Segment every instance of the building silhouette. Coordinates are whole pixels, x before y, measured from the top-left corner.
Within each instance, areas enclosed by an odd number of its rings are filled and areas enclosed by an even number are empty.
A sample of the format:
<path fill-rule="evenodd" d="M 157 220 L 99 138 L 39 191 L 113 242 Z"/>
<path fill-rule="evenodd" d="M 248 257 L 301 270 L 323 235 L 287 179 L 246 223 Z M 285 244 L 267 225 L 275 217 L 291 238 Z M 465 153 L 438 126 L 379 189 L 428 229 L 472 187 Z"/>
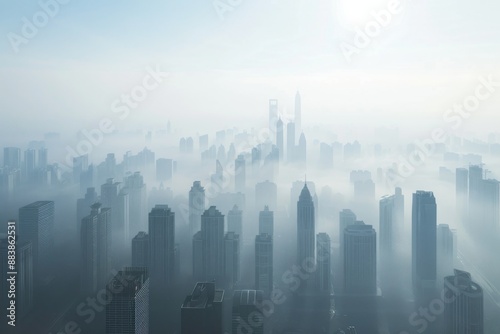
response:
<path fill-rule="evenodd" d="M 281 118 L 279 118 L 276 125 L 276 145 L 279 151 L 279 160 L 282 161 L 284 156 L 284 127 Z"/>
<path fill-rule="evenodd" d="M 201 218 L 201 228 L 202 262 L 202 277 L 206 280 L 212 280 L 223 281 L 224 277 L 224 216 L 217 210 L 215 206 L 212 206 L 204 212 Z"/>
<path fill-rule="evenodd" d="M 291 122 L 290 121 L 287 125 L 287 162 L 292 164 L 295 160 L 296 143 L 295 138 L 296 138 L 295 131 L 295 123 Z"/>
<path fill-rule="evenodd" d="M 316 238 L 317 244 L 316 243 L 317 259 L 317 270 L 318 286 L 318 290 L 325 293 L 330 293 L 332 284 L 331 256 L 331 241 L 329 235 L 325 233 L 319 233 Z"/>
<path fill-rule="evenodd" d="M 232 209 L 228 212 L 227 219 L 227 231 L 229 232 L 233 232 L 241 237 L 243 236 L 243 227 L 242 216 L 243 218 L 242 210 L 239 209 L 237 205 L 234 205 Z"/>
<path fill-rule="evenodd" d="M 275 210 L 277 209 L 277 187 L 276 183 L 267 180 L 256 184 L 255 189 L 255 200 L 257 208 L 263 207 L 267 205 L 270 209 Z"/>
<path fill-rule="evenodd" d="M 264 293 L 260 290 L 235 290 L 233 294 L 232 303 L 232 334 L 250 333 L 257 334 L 264 334 L 264 316 L 260 310 L 264 300 Z"/>
<path fill-rule="evenodd" d="M 245 192 L 246 184 L 246 163 L 245 159 L 243 155 L 238 155 L 237 159 L 235 161 L 235 191 L 244 193 Z"/>
<path fill-rule="evenodd" d="M 218 334 L 223 333 L 223 315 L 222 306 L 224 298 L 224 290 L 216 289 L 215 282 L 198 282 L 195 286 L 191 294 L 186 297 L 181 307 L 181 334 L 192 334 L 196 333 L 213 334 Z"/>
<path fill-rule="evenodd" d="M 384 196 L 379 202 L 379 207 L 380 241 L 379 246 L 381 254 L 380 253 L 383 268 L 386 264 L 389 268 L 393 262 L 394 257 L 398 249 L 398 241 L 402 238 L 404 227 L 404 197 L 402 194 L 401 188 L 397 187 L 395 191 L 395 194 L 390 196 Z"/>
<path fill-rule="evenodd" d="M 272 236 L 274 233 L 274 212 L 269 210 L 269 206 L 266 205 L 263 211 L 260 211 L 259 216 L 259 234 L 263 234 L 264 233 L 268 234 Z"/>
<path fill-rule="evenodd" d="M 140 231 L 132 240 L 132 267 L 139 268 L 149 268 L 149 253 L 150 249 L 149 242 L 149 236 L 146 232 Z"/>
<path fill-rule="evenodd" d="M 224 245 L 224 260 L 225 282 L 225 287 L 232 288 L 234 284 L 238 282 L 240 278 L 240 253 L 241 243 L 239 235 L 234 232 L 229 232 L 225 234 Z"/>
<path fill-rule="evenodd" d="M 135 172 L 135 173 L 125 178 L 125 185 L 129 198 L 129 235 L 136 235 L 140 231 L 145 230 L 147 226 L 147 192 L 146 185 L 140 172 Z"/>
<path fill-rule="evenodd" d="M 271 235 L 267 234 L 261 234 L 256 236 L 255 241 L 255 284 L 256 290 L 262 290 L 266 296 L 270 296 L 273 289 L 273 239 Z"/>
<path fill-rule="evenodd" d="M 314 261 L 315 257 L 315 223 L 314 204 L 312 198 L 306 183 L 304 186 L 299 197 L 297 204 L 297 262 L 300 266 L 306 261 Z"/>
<path fill-rule="evenodd" d="M 201 226 L 201 216 L 205 209 L 205 189 L 201 185 L 201 181 L 194 181 L 192 186 L 189 192 L 189 218 L 190 234 L 193 235 L 200 230 Z"/>

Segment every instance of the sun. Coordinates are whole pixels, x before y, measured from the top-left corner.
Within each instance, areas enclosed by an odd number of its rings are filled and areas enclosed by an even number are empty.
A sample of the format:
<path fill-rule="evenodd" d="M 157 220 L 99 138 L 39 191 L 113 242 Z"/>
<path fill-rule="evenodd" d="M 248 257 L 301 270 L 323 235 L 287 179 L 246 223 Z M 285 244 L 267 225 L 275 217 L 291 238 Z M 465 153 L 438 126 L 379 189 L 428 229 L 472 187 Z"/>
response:
<path fill-rule="evenodd" d="M 336 18 L 342 26 L 346 26 L 350 27 L 361 26 L 367 23 L 371 19 L 371 12 L 378 9 L 386 7 L 390 1 L 395 1 L 393 0 L 334 0 L 334 14 Z"/>

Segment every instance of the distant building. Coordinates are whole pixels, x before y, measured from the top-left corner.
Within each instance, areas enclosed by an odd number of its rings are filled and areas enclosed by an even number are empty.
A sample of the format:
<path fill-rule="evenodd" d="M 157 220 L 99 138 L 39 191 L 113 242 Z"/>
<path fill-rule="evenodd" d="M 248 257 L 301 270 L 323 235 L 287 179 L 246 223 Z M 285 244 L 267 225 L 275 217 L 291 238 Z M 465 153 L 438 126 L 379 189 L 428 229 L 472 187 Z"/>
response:
<path fill-rule="evenodd" d="M 170 181 L 172 179 L 173 175 L 173 161 L 174 160 L 170 159 L 161 158 L 156 160 L 156 180 L 160 182 Z"/>
<path fill-rule="evenodd" d="M 243 155 L 238 155 L 237 159 L 235 161 L 235 191 L 244 193 L 245 192 L 246 184 L 246 163 L 245 159 Z"/>
<path fill-rule="evenodd" d="M 259 216 L 259 234 L 263 234 L 264 233 L 268 234 L 272 236 L 274 233 L 274 212 L 269 210 L 269 206 L 266 205 L 263 211 L 260 211 Z"/>
<path fill-rule="evenodd" d="M 201 185 L 201 181 L 194 181 L 192 186 L 189 192 L 189 218 L 190 232 L 192 236 L 201 229 L 201 216 L 205 209 L 205 189 Z"/>
<path fill-rule="evenodd" d="M 269 296 L 273 289 L 273 239 L 271 235 L 265 234 L 261 234 L 256 236 L 255 243 L 255 282 L 256 290 L 260 290 L 264 291 L 265 295 Z"/>
<path fill-rule="evenodd" d="M 263 334 L 264 332 L 264 316 L 260 309 L 262 307 L 264 299 L 264 293 L 260 290 L 235 290 L 233 295 L 232 304 L 232 334 L 240 334 L 244 333 Z"/>
<path fill-rule="evenodd" d="M 212 206 L 202 214 L 201 222 L 202 258 L 203 269 L 202 271 L 204 280 L 212 280 L 223 281 L 224 277 L 224 216 L 217 210 L 215 206 Z"/>
<path fill-rule="evenodd" d="M 269 180 L 265 180 L 267 181 L 261 182 L 256 184 L 255 189 L 255 193 L 256 207 L 261 208 L 259 207 L 269 206 L 270 209 L 275 210 L 277 209 L 277 185 Z"/>
<path fill-rule="evenodd" d="M 225 234 L 224 245 L 224 259 L 225 283 L 227 287 L 231 288 L 235 283 L 239 281 L 240 277 L 240 239 L 239 235 L 233 232 L 229 232 Z"/>
<path fill-rule="evenodd" d="M 150 252 L 149 243 L 149 237 L 147 233 L 140 231 L 132 240 L 132 267 L 136 267 L 149 268 L 149 250 Z"/>
<path fill-rule="evenodd" d="M 402 237 L 404 228 L 404 197 L 401 188 L 397 187 L 395 191 L 395 194 L 391 196 L 384 196 L 379 202 L 379 213 L 380 235 L 380 241 L 379 245 L 381 253 L 382 262 L 390 266 L 392 262 L 391 260 L 397 252 L 398 248 L 397 246 L 398 242 Z"/>
<path fill-rule="evenodd" d="M 129 235 L 135 235 L 140 231 L 146 229 L 147 211 L 147 192 L 146 185 L 140 172 L 135 172 L 135 173 L 125 178 L 125 185 L 129 198 L 129 216 L 130 226 Z"/>
<path fill-rule="evenodd" d="M 284 152 L 284 132 L 283 123 L 281 119 L 282 118 L 279 118 L 276 125 L 276 145 L 279 151 L 279 160 L 281 161 L 283 160 Z"/>
<path fill-rule="evenodd" d="M 224 290 L 216 289 L 215 282 L 202 282 L 196 284 L 191 294 L 186 297 L 181 307 L 181 334 L 192 334 L 196 333 L 213 334 L 219 334 L 223 333 L 223 328 L 222 305 L 224 297 Z"/>
<path fill-rule="evenodd" d="M 234 232 L 241 237 L 242 237 L 243 233 L 242 232 L 243 227 L 242 216 L 242 210 L 239 210 L 238 206 L 234 205 L 232 209 L 228 212 L 227 219 L 227 231 L 230 232 Z"/>
<path fill-rule="evenodd" d="M 306 183 L 304 186 L 298 200 L 297 205 L 297 263 L 301 265 L 306 261 L 315 261 L 315 223 L 314 204 L 312 198 Z"/>
<path fill-rule="evenodd" d="M 319 291 L 329 293 L 331 290 L 332 283 L 331 260 L 331 243 L 329 235 L 325 233 L 319 233 L 316 238 L 317 242 L 316 248 L 317 252 L 317 266 L 318 288 Z"/>

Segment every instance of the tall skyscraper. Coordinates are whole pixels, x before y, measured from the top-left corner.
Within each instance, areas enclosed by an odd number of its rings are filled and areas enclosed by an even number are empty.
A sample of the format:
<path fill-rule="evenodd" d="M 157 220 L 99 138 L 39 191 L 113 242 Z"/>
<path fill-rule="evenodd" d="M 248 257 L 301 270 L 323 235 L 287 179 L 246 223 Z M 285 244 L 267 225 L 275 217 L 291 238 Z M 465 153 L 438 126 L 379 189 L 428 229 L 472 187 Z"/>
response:
<path fill-rule="evenodd" d="M 296 126 L 296 135 L 298 136 L 302 133 L 303 129 L 302 131 L 301 109 L 301 97 L 299 91 L 297 91 L 295 98 L 295 117 L 294 121 Z"/>
<path fill-rule="evenodd" d="M 112 240 L 114 247 L 117 251 L 129 246 L 130 240 L 129 232 L 130 228 L 130 209 L 129 196 L 127 190 L 122 189 L 122 183 L 118 182 L 114 182 L 114 178 L 108 178 L 106 182 L 101 187 L 101 195 L 100 202 L 102 203 L 102 207 L 111 208 L 112 213 L 111 218 L 111 225 L 113 240 Z"/>
<path fill-rule="evenodd" d="M 203 232 L 199 231 L 193 235 L 193 241 L 192 250 L 193 278 L 196 280 L 203 280 L 203 273 L 204 268 L 203 265 L 204 261 L 203 250 L 203 240 L 202 233 Z"/>
<path fill-rule="evenodd" d="M 232 288 L 235 283 L 239 281 L 240 277 L 240 239 L 239 235 L 233 232 L 229 232 L 225 234 L 224 245 L 224 263 L 225 279 L 225 283 L 228 288 Z"/>
<path fill-rule="evenodd" d="M 300 266 L 306 261 L 312 260 L 314 263 L 315 255 L 315 223 L 314 206 L 312 198 L 306 183 L 305 183 L 297 203 L 297 262 Z"/>
<path fill-rule="evenodd" d="M 318 287 L 319 291 L 330 293 L 331 289 L 332 280 L 331 265 L 331 243 L 329 235 L 325 233 L 318 233 L 317 236 L 317 243 L 316 247 L 317 253 L 317 267 Z"/>
<path fill-rule="evenodd" d="M 238 206 L 234 205 L 232 209 L 228 212 L 227 219 L 227 228 L 228 232 L 234 232 L 240 236 L 241 238 L 243 234 L 242 231 L 243 226 L 242 219 L 242 210 L 239 210 Z"/>
<path fill-rule="evenodd" d="M 4 150 L 4 156 L 3 165 L 9 169 L 10 170 L 22 169 L 21 168 L 21 152 L 20 148 L 14 147 L 5 147 Z"/>
<path fill-rule="evenodd" d="M 150 248 L 149 255 L 149 275 L 151 283 L 151 289 L 153 293 L 162 292 L 172 284 L 174 280 L 175 266 L 175 213 L 166 205 L 156 205 L 149 214 L 149 244 Z"/>
<path fill-rule="evenodd" d="M 186 297 L 181 307 L 181 334 L 191 334 L 195 333 L 214 334 L 219 334 L 223 333 L 223 326 L 222 307 L 224 296 L 224 290 L 216 289 L 215 282 L 198 282 L 195 286 L 192 293 Z"/>
<path fill-rule="evenodd" d="M 467 168 L 456 168 L 456 202 L 457 212 L 459 216 L 463 223 L 465 223 L 467 218 L 468 210 L 468 179 L 469 177 Z"/>
<path fill-rule="evenodd" d="M 481 208 L 482 204 L 481 199 L 483 176 L 483 170 L 482 166 L 475 165 L 471 165 L 469 168 L 469 196 L 468 211 L 469 209 L 468 226 L 473 230 L 477 230 L 476 228 L 477 222 L 482 220 L 482 215 L 483 213 Z"/>
<path fill-rule="evenodd" d="M 266 205 L 263 211 L 260 211 L 259 216 L 259 234 L 263 234 L 264 233 L 268 234 L 272 236 L 274 233 L 274 212 L 269 210 L 269 206 Z"/>
<path fill-rule="evenodd" d="M 101 208 L 101 203 L 94 203 L 91 207 L 91 211 L 89 215 L 83 218 L 81 224 L 80 242 L 81 250 L 81 285 L 82 293 L 89 294 L 94 294 L 97 290 L 106 286 L 109 276 L 111 257 L 111 245 L 112 241 L 111 234 L 111 209 L 107 208 Z"/>
<path fill-rule="evenodd" d="M 134 235 L 141 231 L 146 229 L 147 209 L 147 192 L 146 185 L 140 172 L 135 172 L 135 173 L 125 178 L 125 185 L 129 198 L 129 235 Z"/>
<path fill-rule="evenodd" d="M 278 100 L 274 99 L 270 99 L 269 102 L 269 128 L 272 133 L 276 132 L 276 123 L 278 119 Z"/>
<path fill-rule="evenodd" d="M 244 333 L 263 334 L 264 332 L 264 316 L 260 309 L 263 304 L 264 298 L 264 293 L 260 290 L 235 290 L 233 295 L 232 304 L 232 334 L 240 334 Z"/>
<path fill-rule="evenodd" d="M 205 189 L 201 185 L 201 181 L 194 181 L 190 191 L 189 192 L 189 214 L 190 234 L 193 235 L 201 229 L 201 216 L 205 210 Z"/>
<path fill-rule="evenodd" d="M 269 206 L 273 210 L 277 210 L 277 187 L 276 183 L 267 180 L 256 184 L 255 189 L 255 197 L 256 207 L 260 207 Z"/>
<path fill-rule="evenodd" d="M 205 280 L 212 280 L 223 281 L 224 275 L 224 216 L 217 210 L 215 206 L 212 206 L 204 212 L 201 218 L 201 230 L 203 257 L 203 276 Z"/>
<path fill-rule="evenodd" d="M 492 179 L 487 179 L 482 181 L 481 198 L 481 210 L 483 214 L 482 218 L 484 222 L 478 222 L 478 227 L 483 231 L 488 231 L 487 234 L 492 233 L 497 235 L 500 230 L 500 210 L 499 206 L 500 202 L 500 185 L 499 181 Z"/>
<path fill-rule="evenodd" d="M 140 231 L 132 240 L 132 267 L 138 268 L 140 267 L 148 269 L 149 265 L 149 253 L 150 249 L 149 242 L 149 235 L 145 232 Z"/>
<path fill-rule="evenodd" d="M 397 187 L 395 191 L 395 194 L 391 196 L 385 196 L 380 200 L 379 205 L 380 242 L 381 259 L 383 264 L 390 265 L 394 256 L 398 249 L 397 242 L 402 238 L 404 226 L 404 197 L 402 194 L 401 188 Z"/>
<path fill-rule="evenodd" d="M 55 209 L 53 201 L 38 201 L 19 208 L 19 216 L 18 233 L 19 237 L 31 242 L 33 255 L 33 269 L 35 285 L 41 285 L 46 277 L 50 276 L 50 271 L 52 266 L 54 253 L 54 215 Z"/>
<path fill-rule="evenodd" d="M 455 269 L 454 275 L 446 277 L 444 283 L 444 295 L 446 299 L 444 312 L 445 334 L 484 334 L 484 310 L 483 289 L 477 283 L 473 282 L 470 273 Z"/>
<path fill-rule="evenodd" d="M 235 191 L 244 193 L 245 192 L 246 184 L 246 163 L 245 159 L 243 155 L 238 155 L 237 159 L 235 161 Z"/>
<path fill-rule="evenodd" d="M 279 151 L 279 160 L 282 161 L 284 156 L 284 132 L 283 123 L 281 119 L 282 118 L 279 118 L 276 125 L 276 145 Z"/>
<path fill-rule="evenodd" d="M 412 260 L 413 284 L 415 293 L 422 292 L 429 292 L 436 288 L 436 263 L 437 259 L 436 250 L 437 214 L 436 200 L 432 192 L 418 191 L 413 194 L 412 213 Z"/>
<path fill-rule="evenodd" d="M 290 164 L 291 163 L 295 161 L 295 153 L 296 149 L 295 144 L 295 137 L 296 139 L 295 132 L 295 123 L 291 122 L 290 121 L 287 125 L 287 160 Z"/>
<path fill-rule="evenodd" d="M 273 290 L 273 239 L 271 235 L 267 234 L 261 234 L 256 236 L 255 243 L 255 282 L 256 290 L 262 290 L 266 296 L 270 296 L 270 295 Z"/>
<path fill-rule="evenodd" d="M 91 205 L 97 202 L 98 200 L 98 195 L 96 191 L 95 192 L 95 188 L 91 187 L 92 188 L 88 188 L 84 198 L 77 199 L 77 225 L 79 226 L 83 218 L 88 215 Z"/>
<path fill-rule="evenodd" d="M 376 237 L 376 233 L 371 225 L 359 224 L 355 224 L 347 227 L 344 231 L 344 291 L 348 294 L 359 294 L 368 295 L 377 293 Z"/>
<path fill-rule="evenodd" d="M 106 334 L 149 334 L 149 280 L 147 275 L 147 271 L 136 268 L 128 268 L 120 272 L 109 282 L 107 290 L 112 293 L 109 304 L 106 304 L 105 309 Z"/>
<path fill-rule="evenodd" d="M 444 277 L 449 276 L 453 273 L 454 261 L 456 254 L 454 253 L 456 245 L 454 245 L 454 236 L 452 231 L 447 224 L 439 224 L 437 227 L 437 247 L 436 251 L 437 255 L 437 273 L 441 284 Z"/>

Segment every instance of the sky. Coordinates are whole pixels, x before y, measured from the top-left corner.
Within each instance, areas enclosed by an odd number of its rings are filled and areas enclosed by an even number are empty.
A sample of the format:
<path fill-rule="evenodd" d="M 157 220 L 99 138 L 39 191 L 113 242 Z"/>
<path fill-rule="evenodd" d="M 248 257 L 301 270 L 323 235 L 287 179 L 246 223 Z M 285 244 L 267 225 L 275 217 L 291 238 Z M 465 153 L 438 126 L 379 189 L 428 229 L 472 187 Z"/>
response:
<path fill-rule="evenodd" d="M 267 118 L 267 99 L 279 98 L 282 113 L 291 110 L 296 89 L 301 91 L 305 126 L 318 123 L 365 122 L 370 126 L 375 121 L 388 125 L 418 122 L 430 127 L 441 122 L 444 110 L 473 90 L 480 76 L 500 73 L 498 66 L 500 25 L 497 15 L 500 5 L 496 2 L 401 0 L 269 0 L 231 0 L 149 1 L 145 3 L 127 0 L 118 2 L 60 0 L 59 8 L 16 52 L 12 42 L 13 34 L 23 37 L 24 18 L 32 23 L 44 5 L 55 1 L 0 1 L 0 84 L 2 88 L 0 132 L 12 135 L 19 130 L 16 126 L 22 121 L 24 131 L 39 135 L 49 130 L 71 135 L 86 127 L 91 127 L 112 113 L 111 103 L 140 83 L 150 67 L 169 72 L 169 78 L 147 96 L 131 116 L 119 124 L 121 129 L 158 126 L 170 120 L 182 130 L 192 130 L 193 119 L 201 123 L 197 131 L 249 124 L 257 126 Z M 342 50 L 346 45 L 355 46 L 356 35 L 375 22 L 376 12 L 386 26 L 373 33 L 369 45 L 358 49 L 348 60 Z M 488 119 L 494 115 L 499 97 L 493 97 L 481 107 L 481 115 L 467 124 L 478 126 L 490 126 Z M 388 18 L 382 14 L 391 8 L 399 9 Z"/>

